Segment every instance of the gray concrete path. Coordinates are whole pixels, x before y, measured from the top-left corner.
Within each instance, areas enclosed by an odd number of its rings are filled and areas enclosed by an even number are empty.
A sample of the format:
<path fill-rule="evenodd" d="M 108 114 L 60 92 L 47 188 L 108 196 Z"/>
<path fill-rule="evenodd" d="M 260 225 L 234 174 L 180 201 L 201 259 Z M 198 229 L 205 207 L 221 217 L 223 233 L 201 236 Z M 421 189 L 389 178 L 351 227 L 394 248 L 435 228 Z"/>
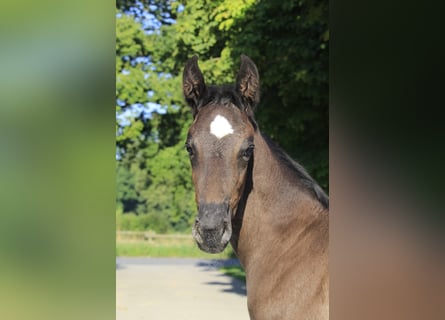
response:
<path fill-rule="evenodd" d="M 223 274 L 218 269 L 222 264 L 236 263 L 232 261 L 225 262 L 212 260 L 162 258 L 116 258 L 116 320 L 137 320 L 141 319 L 158 320 L 200 320 L 204 319 L 219 320 L 249 320 L 248 316 L 245 286 L 243 282 Z"/>

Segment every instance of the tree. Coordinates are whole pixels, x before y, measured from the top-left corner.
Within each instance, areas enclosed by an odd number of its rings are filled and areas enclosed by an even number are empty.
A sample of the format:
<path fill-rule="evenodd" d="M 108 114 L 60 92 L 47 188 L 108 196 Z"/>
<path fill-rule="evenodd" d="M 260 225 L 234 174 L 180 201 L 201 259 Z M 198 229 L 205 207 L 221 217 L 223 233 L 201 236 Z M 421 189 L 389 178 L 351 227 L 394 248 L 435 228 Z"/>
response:
<path fill-rule="evenodd" d="M 150 56 L 156 63 L 156 69 L 179 78 L 185 61 L 193 54 L 200 56 L 200 65 L 208 83 L 226 83 L 232 81 L 239 63 L 239 58 L 242 53 L 249 55 L 257 64 L 261 76 L 262 96 L 257 115 L 261 129 L 275 140 L 293 157 L 299 160 L 310 171 L 323 187 L 328 188 L 328 42 L 329 38 L 327 1 L 314 0 L 304 1 L 244 1 L 234 0 L 216 1 L 194 0 L 186 3 L 183 11 L 177 14 L 177 23 L 170 25 L 162 26 L 160 33 L 151 35 L 148 40 L 151 44 Z"/>
<path fill-rule="evenodd" d="M 299 1 L 245 0 L 192 0 L 188 1 L 118 1 L 116 53 L 116 77 L 117 113 L 121 119 L 117 126 L 117 172 L 122 185 L 118 186 L 118 202 L 122 204 L 123 212 L 133 212 L 139 215 L 159 215 L 167 219 L 171 230 L 184 230 L 190 227 L 195 211 L 190 166 L 183 148 L 187 129 L 191 121 L 191 113 L 185 105 L 181 92 L 182 70 L 187 59 L 196 53 L 200 59 L 200 66 L 208 83 L 218 84 L 232 82 L 237 71 L 241 52 L 249 55 L 258 66 L 261 78 L 262 94 L 256 117 L 262 130 L 281 145 L 288 153 L 304 165 L 323 187 L 328 188 L 328 31 L 327 2 L 316 0 Z M 128 114 L 128 121 L 121 120 Z"/>

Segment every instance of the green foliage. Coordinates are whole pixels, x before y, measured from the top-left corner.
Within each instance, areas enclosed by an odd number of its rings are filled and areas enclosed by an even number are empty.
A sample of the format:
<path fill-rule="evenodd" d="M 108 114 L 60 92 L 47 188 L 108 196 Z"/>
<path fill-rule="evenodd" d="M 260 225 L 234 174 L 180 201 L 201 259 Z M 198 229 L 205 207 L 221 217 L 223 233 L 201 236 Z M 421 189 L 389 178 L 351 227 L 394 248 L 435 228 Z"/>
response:
<path fill-rule="evenodd" d="M 196 208 L 194 201 L 193 189 L 191 179 L 190 166 L 188 162 L 188 157 L 182 142 L 177 145 L 163 149 L 157 156 L 155 161 L 149 163 L 148 168 L 153 178 L 152 183 L 146 191 L 148 212 L 163 212 L 168 218 L 173 229 L 179 231 L 186 231 L 192 224 Z"/>
<path fill-rule="evenodd" d="M 136 103 L 146 103 L 148 99 L 146 94 L 149 88 L 148 84 L 145 80 L 145 65 L 141 62 L 137 63 L 137 58 L 142 58 L 146 56 L 148 52 L 146 37 L 142 29 L 142 25 L 134 20 L 131 16 L 122 15 L 116 19 L 116 98 L 121 101 L 125 102 L 126 107 Z"/>
<path fill-rule="evenodd" d="M 261 78 L 261 102 L 256 113 L 261 130 L 270 136 L 305 167 L 324 188 L 328 189 L 328 44 L 329 40 L 327 2 L 318 0 L 284 1 L 227 0 L 153 1 L 141 1 L 144 10 L 157 18 L 161 26 L 158 30 L 146 22 L 137 1 L 118 1 L 116 25 L 116 113 L 121 117 L 133 110 L 127 123 L 116 123 L 117 161 L 117 203 L 122 211 L 121 227 L 136 229 L 168 230 L 185 231 L 190 229 L 196 209 L 189 162 L 183 147 L 186 136 L 186 130 L 191 122 L 191 115 L 183 100 L 181 91 L 182 69 L 187 59 L 196 53 L 200 59 L 200 66 L 208 83 L 219 84 L 233 82 L 241 53 L 249 55 L 258 66 Z M 149 103 L 160 105 L 158 109 L 146 114 L 134 110 L 134 105 L 145 107 L 138 110 L 147 110 Z"/>
<path fill-rule="evenodd" d="M 166 233 L 170 231 L 170 226 L 167 217 L 159 212 L 154 211 L 154 212 L 146 214 L 137 215 L 131 212 L 125 214 L 121 213 L 117 215 L 117 230 L 126 230 L 139 231 L 152 230 L 158 233 Z"/>

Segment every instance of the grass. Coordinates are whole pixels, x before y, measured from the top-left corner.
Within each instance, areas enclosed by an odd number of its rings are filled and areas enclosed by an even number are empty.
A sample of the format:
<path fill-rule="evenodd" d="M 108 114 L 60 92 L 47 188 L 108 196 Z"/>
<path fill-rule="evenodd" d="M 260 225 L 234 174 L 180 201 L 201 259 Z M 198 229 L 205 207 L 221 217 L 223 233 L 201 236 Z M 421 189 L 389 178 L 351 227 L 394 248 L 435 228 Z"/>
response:
<path fill-rule="evenodd" d="M 167 240 L 158 240 L 151 242 L 140 240 L 125 241 L 121 240 L 116 242 L 116 256 L 137 257 L 168 257 L 187 258 L 220 259 L 225 259 L 233 257 L 233 252 L 231 247 L 227 247 L 222 253 L 216 254 L 209 254 L 201 251 L 193 241 L 188 239 L 173 240 L 175 241 Z"/>
<path fill-rule="evenodd" d="M 149 241 L 139 240 L 124 240 L 118 239 L 116 242 L 116 256 L 135 257 L 165 257 L 188 258 L 215 259 L 227 259 L 235 257 L 233 250 L 229 245 L 222 253 L 216 254 L 209 254 L 201 251 L 193 240 L 185 238 L 177 239 L 158 239 Z M 220 271 L 227 275 L 241 280 L 245 282 L 245 273 L 241 266 L 228 266 L 220 268 Z"/>

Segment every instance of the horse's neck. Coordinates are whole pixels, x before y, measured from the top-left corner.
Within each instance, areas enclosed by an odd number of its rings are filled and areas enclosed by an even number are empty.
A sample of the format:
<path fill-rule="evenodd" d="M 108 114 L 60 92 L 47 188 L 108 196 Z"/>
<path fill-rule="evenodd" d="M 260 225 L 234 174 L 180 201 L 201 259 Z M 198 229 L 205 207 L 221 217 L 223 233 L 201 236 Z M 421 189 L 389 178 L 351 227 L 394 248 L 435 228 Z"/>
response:
<path fill-rule="evenodd" d="M 256 212 L 256 214 L 273 216 L 274 220 L 279 219 L 287 220 L 288 223 L 305 215 L 316 216 L 320 214 L 324 209 L 321 203 L 312 195 L 310 191 L 305 189 L 304 184 L 295 172 L 280 161 L 271 148 L 258 131 L 258 135 L 255 139 L 256 151 L 252 171 L 252 183 L 253 187 L 251 191 L 256 198 L 256 203 L 259 203 L 264 212 Z"/>
<path fill-rule="evenodd" d="M 234 235 L 232 243 L 242 264 L 246 267 L 251 256 L 257 254 L 263 254 L 262 249 L 268 250 L 261 245 L 271 239 L 279 239 L 279 245 L 283 245 L 287 241 L 292 241 L 292 237 L 285 236 L 289 232 L 295 234 L 301 232 L 314 221 L 325 218 L 324 210 L 320 203 L 303 190 L 281 165 L 259 132 L 255 140 L 255 155 L 251 173 L 251 185 L 247 185 L 242 202 L 242 207 L 238 211 L 237 216 L 233 222 L 234 226 Z M 289 243 L 290 246 L 296 243 Z"/>

